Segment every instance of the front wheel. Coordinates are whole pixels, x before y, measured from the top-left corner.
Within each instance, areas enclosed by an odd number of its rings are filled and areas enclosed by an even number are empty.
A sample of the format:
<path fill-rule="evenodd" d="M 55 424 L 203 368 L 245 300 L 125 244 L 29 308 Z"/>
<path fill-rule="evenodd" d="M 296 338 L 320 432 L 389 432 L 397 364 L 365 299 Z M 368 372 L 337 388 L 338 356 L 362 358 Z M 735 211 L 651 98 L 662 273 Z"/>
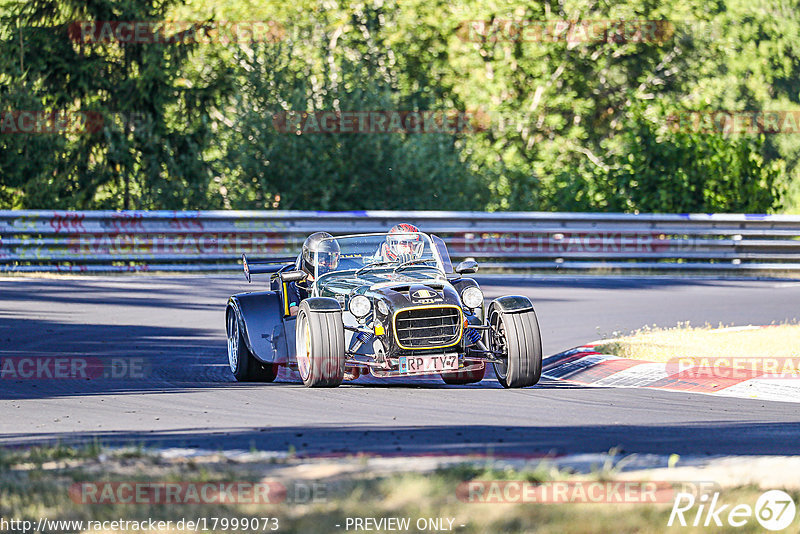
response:
<path fill-rule="evenodd" d="M 232 372 L 237 381 L 262 382 L 273 382 L 277 376 L 279 368 L 277 364 L 265 364 L 256 359 L 247 346 L 234 309 L 228 308 L 226 319 L 227 342 L 229 365 Z"/>
<path fill-rule="evenodd" d="M 338 387 L 344 379 L 346 358 L 345 354 L 344 331 L 341 311 L 313 311 L 304 300 L 299 307 L 296 323 L 296 355 L 299 373 L 306 387 Z"/>
<path fill-rule="evenodd" d="M 501 362 L 493 364 L 496 376 L 501 385 L 506 388 L 519 388 L 534 385 L 540 380 L 542 369 L 542 352 L 541 339 L 537 317 L 533 309 L 516 312 L 504 312 L 492 306 L 489 311 L 489 339 L 490 349 L 499 352 L 495 355 Z"/>

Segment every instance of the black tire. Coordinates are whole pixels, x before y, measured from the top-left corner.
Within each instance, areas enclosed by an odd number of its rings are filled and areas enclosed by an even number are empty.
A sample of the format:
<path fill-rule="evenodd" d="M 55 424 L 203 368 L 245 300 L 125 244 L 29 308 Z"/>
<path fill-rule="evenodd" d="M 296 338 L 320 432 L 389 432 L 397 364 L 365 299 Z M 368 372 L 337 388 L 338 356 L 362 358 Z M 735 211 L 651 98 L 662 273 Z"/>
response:
<path fill-rule="evenodd" d="M 534 309 L 518 312 L 504 312 L 491 305 L 489 312 L 489 324 L 491 328 L 489 335 L 490 349 L 501 351 L 505 354 L 504 364 L 493 363 L 496 376 L 501 385 L 506 388 L 519 388 L 535 385 L 540 380 L 542 369 L 542 348 L 540 332 L 537 318 Z"/>
<path fill-rule="evenodd" d="M 341 311 L 327 311 L 323 312 L 311 310 L 305 300 L 299 307 L 296 323 L 296 351 L 299 373 L 306 387 L 338 387 L 344 379 L 346 357 L 345 353 L 344 330 Z"/>
<path fill-rule="evenodd" d="M 277 376 L 279 368 L 278 364 L 265 364 L 256 359 L 247 346 L 236 313 L 232 308 L 228 308 L 226 315 L 226 328 L 228 343 L 228 356 L 230 369 L 237 381 L 244 382 L 273 382 Z"/>
<path fill-rule="evenodd" d="M 485 377 L 486 366 L 484 365 L 481 369 L 472 371 L 457 371 L 440 374 L 442 379 L 446 384 L 453 385 L 465 385 L 480 382 Z"/>

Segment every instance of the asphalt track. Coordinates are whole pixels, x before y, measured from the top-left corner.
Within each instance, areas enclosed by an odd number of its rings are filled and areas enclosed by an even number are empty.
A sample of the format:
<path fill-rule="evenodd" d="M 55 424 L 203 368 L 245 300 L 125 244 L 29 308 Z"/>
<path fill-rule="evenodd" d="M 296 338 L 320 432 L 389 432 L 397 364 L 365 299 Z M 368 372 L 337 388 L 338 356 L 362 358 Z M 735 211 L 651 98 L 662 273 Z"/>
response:
<path fill-rule="evenodd" d="M 73 443 L 99 438 L 102 443 L 212 449 L 249 449 L 317 455 L 367 452 L 382 454 L 488 453 L 515 456 L 601 452 L 617 447 L 624 453 L 733 454 L 800 454 L 800 409 L 794 404 L 637 389 L 584 388 L 564 382 L 543 380 L 538 386 L 522 390 L 503 390 L 492 377 L 474 386 L 452 387 L 437 380 L 348 384 L 333 390 L 310 390 L 296 383 L 235 384 L 227 367 L 223 310 L 229 294 L 254 288 L 237 275 L 223 276 L 137 276 L 54 279 L 0 278 L 0 358 L 86 358 L 106 364 L 113 360 L 120 373 L 131 373 L 129 378 L 0 380 L 0 445 L 16 445 L 49 441 Z M 761 324 L 800 318 L 800 282 L 643 278 L 478 276 L 488 298 L 506 294 L 525 294 L 535 300 L 546 356 L 617 331 L 627 331 L 649 324 Z"/>

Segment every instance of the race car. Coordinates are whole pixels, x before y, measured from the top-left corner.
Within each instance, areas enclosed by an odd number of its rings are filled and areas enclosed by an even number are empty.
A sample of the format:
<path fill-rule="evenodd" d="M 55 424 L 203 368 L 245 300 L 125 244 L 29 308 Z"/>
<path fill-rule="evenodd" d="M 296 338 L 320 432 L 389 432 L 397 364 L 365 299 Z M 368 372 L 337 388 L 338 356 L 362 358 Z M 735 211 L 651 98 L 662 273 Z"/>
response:
<path fill-rule="evenodd" d="M 335 387 L 366 374 L 386 379 L 439 374 L 446 384 L 463 385 L 482 381 L 488 364 L 493 364 L 495 377 L 506 388 L 521 388 L 538 383 L 542 368 L 542 347 L 537 317 L 531 300 L 523 296 L 503 296 L 494 300 L 486 307 L 483 293 L 475 280 L 464 276 L 478 271 L 478 264 L 469 258 L 454 268 L 443 239 L 420 232 L 406 237 L 415 242 L 413 252 L 392 258 L 380 253 L 397 234 L 364 234 L 322 238 L 323 249 L 338 251 L 337 262 L 319 262 L 316 272 L 309 273 L 301 269 L 302 256 L 253 262 L 242 256 L 245 277 L 250 283 L 252 275 L 269 274 L 269 289 L 232 295 L 226 307 L 226 324 L 230 370 L 238 381 L 274 381 L 281 365 L 297 370 L 306 387 Z M 293 284 L 306 284 L 307 294 L 293 313 L 290 308 Z"/>

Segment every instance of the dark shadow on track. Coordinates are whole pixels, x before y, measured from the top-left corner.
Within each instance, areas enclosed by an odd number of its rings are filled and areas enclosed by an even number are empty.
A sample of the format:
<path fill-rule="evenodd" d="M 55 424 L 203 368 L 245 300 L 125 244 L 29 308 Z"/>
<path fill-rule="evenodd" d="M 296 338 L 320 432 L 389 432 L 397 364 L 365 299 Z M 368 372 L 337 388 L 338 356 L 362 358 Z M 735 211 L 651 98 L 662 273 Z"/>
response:
<path fill-rule="evenodd" d="M 274 383 L 236 383 L 228 367 L 225 344 L 221 332 L 198 328 L 101 324 L 78 324 L 49 320 L 0 317 L 0 399 L 31 399 L 126 394 L 196 391 L 213 388 L 261 388 L 302 386 L 299 375 L 282 370 L 280 379 Z M 407 378 L 380 379 L 368 376 L 353 382 L 345 382 L 342 387 L 371 388 L 413 388 L 418 389 L 501 388 L 490 369 L 482 383 L 465 386 L 451 386 L 444 384 L 438 376 Z M 66 376 L 56 377 L 55 366 L 57 361 L 67 361 L 68 370 Z M 555 388 L 577 387 L 551 381 L 535 387 Z M 72 372 L 72 362 L 88 366 L 84 372 Z"/>
<path fill-rule="evenodd" d="M 224 340 L 220 343 L 219 332 L 195 328 L 101 324 L 80 324 L 49 320 L 0 317 L 0 399 L 37 398 L 159 391 L 188 388 L 225 386 L 232 379 L 226 360 Z M 67 365 L 56 372 L 56 364 Z"/>
<path fill-rule="evenodd" d="M 107 446 L 183 447 L 213 450 L 258 450 L 282 453 L 293 450 L 302 456 L 359 454 L 490 454 L 512 456 L 558 455 L 574 453 L 608 452 L 611 448 L 618 448 L 620 454 L 638 453 L 700 455 L 788 455 L 800 453 L 797 437 L 800 432 L 800 423 L 768 423 L 720 422 L 711 421 L 697 424 L 675 424 L 663 426 L 629 425 L 538 426 L 534 425 L 502 426 L 479 425 L 471 426 L 329 427 L 313 426 L 249 428 L 236 428 L 211 432 L 202 428 L 183 428 L 168 432 L 59 433 L 39 435 L 34 439 L 28 434 L 5 434 L 0 442 L 4 447 L 57 442 L 74 445 L 96 440 Z"/>

